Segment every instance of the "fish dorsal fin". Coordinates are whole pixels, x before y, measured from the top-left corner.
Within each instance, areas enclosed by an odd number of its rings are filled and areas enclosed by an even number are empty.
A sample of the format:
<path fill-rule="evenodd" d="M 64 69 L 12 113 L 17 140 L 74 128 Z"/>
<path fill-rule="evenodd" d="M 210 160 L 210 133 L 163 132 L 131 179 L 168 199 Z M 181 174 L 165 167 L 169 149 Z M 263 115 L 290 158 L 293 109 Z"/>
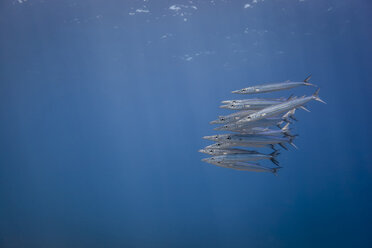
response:
<path fill-rule="evenodd" d="M 291 100 L 293 98 L 293 94 L 291 94 L 287 99 L 287 101 Z"/>
<path fill-rule="evenodd" d="M 307 83 L 308 83 L 312 75 L 311 74 L 303 81 Z"/>

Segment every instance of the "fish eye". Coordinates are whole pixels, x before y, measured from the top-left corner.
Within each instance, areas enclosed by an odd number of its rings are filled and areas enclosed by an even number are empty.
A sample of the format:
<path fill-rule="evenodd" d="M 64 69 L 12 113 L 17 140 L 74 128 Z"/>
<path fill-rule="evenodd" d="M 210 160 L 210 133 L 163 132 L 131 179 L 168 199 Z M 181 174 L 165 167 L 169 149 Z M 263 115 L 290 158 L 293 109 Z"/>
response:
<path fill-rule="evenodd" d="M 208 151 L 212 153 L 213 151 L 214 150 L 210 150 Z"/>
<path fill-rule="evenodd" d="M 218 135 L 216 135 L 215 138 L 218 139 Z"/>
<path fill-rule="evenodd" d="M 245 92 L 246 90 L 247 89 L 242 89 L 242 92 Z"/>
<path fill-rule="evenodd" d="M 231 136 L 228 136 L 227 139 L 230 140 L 231 138 Z"/>
<path fill-rule="evenodd" d="M 226 119 L 224 118 L 220 118 L 221 121 L 224 121 Z"/>

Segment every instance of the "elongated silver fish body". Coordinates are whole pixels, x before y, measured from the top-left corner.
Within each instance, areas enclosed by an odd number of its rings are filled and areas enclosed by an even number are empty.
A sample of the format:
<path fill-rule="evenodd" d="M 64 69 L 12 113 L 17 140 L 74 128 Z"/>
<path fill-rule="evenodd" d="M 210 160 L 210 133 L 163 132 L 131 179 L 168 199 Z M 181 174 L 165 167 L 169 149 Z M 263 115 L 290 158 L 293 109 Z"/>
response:
<path fill-rule="evenodd" d="M 235 162 L 254 161 L 262 160 L 265 159 L 269 159 L 267 160 L 273 159 L 274 155 L 270 155 L 258 153 L 254 154 L 250 154 L 244 153 L 246 154 L 227 154 L 215 156 L 213 157 L 215 161 L 230 162 L 228 163 Z"/>
<path fill-rule="evenodd" d="M 214 141 L 216 142 L 221 141 L 227 140 L 227 138 L 231 135 L 229 134 L 216 134 L 218 135 L 204 136 L 203 139 Z"/>
<path fill-rule="evenodd" d="M 225 125 L 215 128 L 214 130 L 234 131 L 247 130 L 257 127 L 267 127 L 280 124 L 283 120 L 280 118 L 268 118 L 264 119 L 260 119 L 259 121 L 251 122 L 242 122 L 241 124 L 239 119 L 237 122 L 225 124 Z M 242 120 L 246 119 L 244 118 L 240 119 Z"/>
<path fill-rule="evenodd" d="M 268 131 L 260 132 L 256 133 L 238 134 L 221 134 L 208 136 L 204 136 L 203 138 L 209 140 L 217 142 L 232 142 L 234 143 L 239 141 L 239 142 L 243 139 L 253 139 L 257 137 L 264 137 L 269 140 L 270 136 L 273 139 L 278 139 L 282 137 L 280 136 L 283 136 L 282 130 L 272 130 Z"/>
<path fill-rule="evenodd" d="M 263 145 L 276 144 L 290 142 L 290 139 L 287 137 L 283 137 L 268 135 L 254 135 L 245 134 L 247 135 L 241 134 L 237 134 L 235 135 L 231 135 L 229 142 L 236 143 L 236 144 L 245 143 L 250 143 L 259 145 Z"/>
<path fill-rule="evenodd" d="M 227 100 L 221 101 L 221 103 L 226 104 L 230 104 L 237 103 L 235 104 L 246 103 L 258 103 L 264 101 L 277 101 L 281 102 L 287 100 L 284 98 L 271 98 L 273 99 L 265 98 L 255 98 L 251 99 L 245 99 L 231 100 Z"/>
<path fill-rule="evenodd" d="M 246 143 L 242 142 L 238 143 L 230 142 L 217 142 L 217 143 L 210 145 L 206 147 L 205 148 L 205 149 L 209 149 L 213 148 L 222 149 L 236 147 L 253 147 L 258 148 L 267 146 L 267 145 L 251 143 Z"/>
<path fill-rule="evenodd" d="M 218 161 L 214 161 L 213 159 L 209 158 L 204 158 L 206 159 L 202 159 L 202 161 L 215 165 L 225 168 L 227 168 L 244 171 L 264 172 L 268 172 L 272 173 L 276 175 L 277 171 L 282 167 L 271 168 L 265 167 L 257 163 L 237 162 L 233 163 L 229 163 Z"/>
<path fill-rule="evenodd" d="M 323 102 L 318 96 L 319 89 L 311 96 L 305 97 L 293 99 L 294 100 L 289 100 L 285 102 L 265 108 L 261 110 L 251 114 L 237 121 L 237 124 L 241 124 L 251 122 L 256 122 L 262 119 L 266 118 L 287 112 L 299 107 L 303 106 L 303 105 L 312 100 L 315 100 Z"/>
<path fill-rule="evenodd" d="M 238 163 L 231 164 L 227 164 L 227 167 L 225 168 L 229 168 L 237 170 L 245 171 L 262 172 L 266 172 L 273 173 L 275 176 L 277 172 L 281 167 L 271 168 L 265 167 L 255 163 L 237 162 Z"/>
<path fill-rule="evenodd" d="M 238 120 L 249 115 L 250 114 L 254 113 L 256 111 L 250 110 L 245 110 L 241 111 L 224 116 L 218 116 L 220 117 L 216 120 L 210 122 L 210 124 L 224 124 L 237 121 Z"/>
<path fill-rule="evenodd" d="M 242 119 L 247 116 L 256 112 L 258 111 L 250 110 L 242 110 L 244 111 L 239 111 L 226 116 L 219 116 L 219 119 L 215 120 L 210 122 L 210 124 L 231 124 L 236 122 L 241 119 Z M 282 118 L 282 120 L 286 120 L 289 118 L 294 118 L 294 114 L 295 110 L 294 108 L 293 110 L 289 111 L 285 114 L 281 116 L 281 115 L 271 117 L 269 120 L 273 118 L 278 118 Z M 280 121 L 279 119 L 277 120 Z"/>
<path fill-rule="evenodd" d="M 287 123 L 283 128 L 279 129 L 271 129 L 267 128 L 257 127 L 247 130 L 244 134 L 249 134 L 266 135 L 271 135 L 275 136 L 280 135 L 288 135 L 289 133 L 289 124 L 291 123 Z"/>
<path fill-rule="evenodd" d="M 280 129 L 276 130 L 269 129 L 271 130 L 261 131 L 253 132 L 252 134 L 262 135 L 273 136 L 279 136 L 284 134 L 282 133 L 286 132 Z"/>
<path fill-rule="evenodd" d="M 284 101 L 261 101 L 259 102 L 251 102 L 233 103 L 219 106 L 221 108 L 233 110 L 259 110 L 264 108 L 270 106 L 283 102 Z"/>
<path fill-rule="evenodd" d="M 200 152 L 211 155 L 216 156 L 220 155 L 233 154 L 257 154 L 258 152 L 256 151 L 246 150 L 234 148 L 224 148 L 226 149 L 210 148 L 209 149 L 203 148 L 205 149 L 200 149 L 199 152 Z"/>
<path fill-rule="evenodd" d="M 302 82 L 292 82 L 288 80 L 284 82 L 275 83 L 271 83 L 253 86 L 234 91 L 232 91 L 232 93 L 239 94 L 249 94 L 264 93 L 277 91 L 290 89 L 293 88 L 304 85 L 307 86 L 312 86 L 316 87 L 317 86 L 308 82 L 310 80 L 311 76 L 311 75 Z"/>

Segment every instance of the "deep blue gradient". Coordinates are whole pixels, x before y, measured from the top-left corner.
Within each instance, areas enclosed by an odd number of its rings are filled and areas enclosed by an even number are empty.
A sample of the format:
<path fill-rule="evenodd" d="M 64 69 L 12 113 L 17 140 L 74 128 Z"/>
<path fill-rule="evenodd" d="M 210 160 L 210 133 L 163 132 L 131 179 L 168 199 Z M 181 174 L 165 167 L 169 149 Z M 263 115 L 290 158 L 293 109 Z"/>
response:
<path fill-rule="evenodd" d="M 273 0 L 257 1 L 219 0 L 209 1 L 43 0 L 14 1 L 2 0 L 0 7 L 0 247 L 259 247 L 372 247 L 372 155 L 371 151 L 372 103 L 372 3 L 368 0 Z M 299 109 L 294 130 L 300 134 L 295 143 L 300 149 L 285 151 L 278 157 L 283 167 L 277 178 L 271 174 L 236 171 L 217 167 L 200 161 L 204 156 L 196 151 L 209 143 L 201 136 L 215 134 L 208 122 L 229 111 L 218 109 L 219 101 L 232 98 L 231 91 L 257 83 L 289 80 L 302 80 L 311 73 L 313 77 L 310 81 L 321 86 L 320 95 L 328 104 L 313 102 L 308 104 L 311 114 Z M 292 91 L 300 95 L 313 93 L 313 88 L 303 87 Z M 291 92 L 281 92 L 269 96 L 288 96 Z"/>

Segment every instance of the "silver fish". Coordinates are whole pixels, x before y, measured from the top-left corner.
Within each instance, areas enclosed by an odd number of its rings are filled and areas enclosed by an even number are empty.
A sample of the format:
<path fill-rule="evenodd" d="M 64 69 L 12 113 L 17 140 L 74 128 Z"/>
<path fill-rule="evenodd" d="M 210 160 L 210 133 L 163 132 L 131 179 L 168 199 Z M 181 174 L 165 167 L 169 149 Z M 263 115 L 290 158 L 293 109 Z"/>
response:
<path fill-rule="evenodd" d="M 257 154 L 258 152 L 256 151 L 248 150 L 233 148 L 220 149 L 216 148 L 208 148 L 210 149 L 205 148 L 204 149 L 200 149 L 199 152 L 200 152 L 211 155 L 215 156 L 219 155 L 234 154 Z"/>
<path fill-rule="evenodd" d="M 289 123 L 287 123 L 283 128 L 276 130 L 271 129 L 267 128 L 256 127 L 249 129 L 243 134 L 220 134 L 207 136 L 203 136 L 203 139 L 214 141 L 216 142 L 221 141 L 231 142 L 231 137 L 234 136 L 244 135 L 246 136 L 259 135 L 274 136 L 278 136 L 282 135 L 287 136 L 291 136 L 289 133 Z"/>
<path fill-rule="evenodd" d="M 292 82 L 288 80 L 284 82 L 276 83 L 272 83 L 260 85 L 253 86 L 234 91 L 232 91 L 232 93 L 241 94 L 249 94 L 264 93 L 277 91 L 290 89 L 293 88 L 304 85 L 307 86 L 312 86 L 317 87 L 317 86 L 309 82 L 311 75 L 310 75 L 302 82 Z"/>
<path fill-rule="evenodd" d="M 261 110 L 251 114 L 237 121 L 236 124 L 237 125 L 245 123 L 253 123 L 272 116 L 275 116 L 282 113 L 301 107 L 308 102 L 312 100 L 315 100 L 324 103 L 326 103 L 318 97 L 319 92 L 318 88 L 315 93 L 311 96 L 306 97 L 298 98 L 291 100 L 291 99 L 285 102 L 265 108 Z"/>
<path fill-rule="evenodd" d="M 291 142 L 291 138 L 287 137 L 274 136 L 270 135 L 249 134 L 233 134 L 228 137 L 228 142 L 240 144 L 238 143 L 254 143 L 252 144 L 262 145 L 275 144 Z"/>
<path fill-rule="evenodd" d="M 246 122 L 240 123 L 240 121 L 248 117 L 245 117 L 233 123 L 229 123 L 219 127 L 215 128 L 214 129 L 214 130 L 233 131 L 238 132 L 251 129 L 257 127 L 267 127 L 275 125 L 279 125 L 283 122 L 283 118 L 270 118 L 262 119 L 258 121 L 254 122 Z"/>
<path fill-rule="evenodd" d="M 259 127 L 255 127 L 250 129 L 244 130 L 244 134 L 250 134 L 265 135 L 269 135 L 278 136 L 282 135 L 291 137 L 294 135 L 290 134 L 290 129 L 289 127 L 290 123 L 287 123 L 283 128 L 275 130 L 273 129 Z M 210 136 L 205 136 L 208 137 Z"/>
<path fill-rule="evenodd" d="M 233 110 L 259 110 L 264 108 L 270 106 L 280 103 L 284 101 L 273 101 L 265 100 L 267 101 L 254 102 L 250 102 L 234 103 L 223 105 L 220 106 L 220 108 L 228 109 Z"/>
<path fill-rule="evenodd" d="M 226 168 L 230 168 L 232 169 L 245 171 L 264 172 L 270 172 L 276 175 L 277 175 L 277 171 L 283 167 L 270 168 L 259 165 L 261 164 L 253 163 L 239 162 L 233 163 L 217 162 L 210 159 L 212 158 L 204 158 L 206 159 L 202 159 L 202 161 L 215 165 Z"/>
<path fill-rule="evenodd" d="M 252 110 L 244 110 L 242 111 L 241 111 L 224 116 L 218 116 L 220 117 L 216 120 L 210 122 L 210 124 L 223 124 L 236 121 L 240 119 L 249 115 L 250 114 L 256 112 Z"/>
<path fill-rule="evenodd" d="M 269 146 L 275 150 L 274 145 L 278 144 L 282 147 L 287 150 L 285 143 L 289 143 L 290 144 L 297 149 L 297 146 L 293 142 L 295 136 L 288 136 L 284 137 L 265 135 L 240 134 L 232 134 L 228 136 L 223 136 L 224 140 L 218 140 L 217 143 L 207 146 L 206 149 L 215 148 L 219 148 L 219 149 L 223 148 L 238 147 L 262 147 Z"/>
<path fill-rule="evenodd" d="M 277 176 L 277 171 L 283 167 L 280 167 L 270 168 L 262 166 L 259 164 L 254 163 L 238 162 L 239 163 L 230 164 L 229 163 L 227 168 L 231 168 L 232 169 L 245 171 L 262 172 L 268 172 L 272 173 Z"/>
<path fill-rule="evenodd" d="M 235 103 L 239 104 L 240 103 L 251 103 L 249 102 L 257 103 L 261 101 L 283 101 L 286 99 L 284 98 L 276 98 L 272 99 L 266 98 L 254 98 L 252 99 L 247 99 L 231 100 L 227 100 L 221 101 L 221 103 L 226 104 L 230 104 Z"/>
<path fill-rule="evenodd" d="M 275 165 L 279 166 L 279 162 L 274 158 L 278 155 L 279 155 L 279 151 L 275 151 L 270 154 L 265 154 L 259 153 L 251 154 L 247 153 L 239 154 L 225 154 L 212 157 L 214 161 L 229 162 L 227 163 L 237 162 L 254 161 L 266 159 L 271 160 Z"/>
<path fill-rule="evenodd" d="M 264 147 L 268 145 L 257 144 L 251 143 L 247 143 L 239 142 L 241 143 L 225 142 L 217 142 L 217 143 L 210 145 L 204 148 L 207 149 L 212 149 L 216 148 L 217 149 L 221 149 L 235 147 L 254 147 L 258 148 L 259 147 Z M 270 144 L 269 146 L 271 146 Z"/>

